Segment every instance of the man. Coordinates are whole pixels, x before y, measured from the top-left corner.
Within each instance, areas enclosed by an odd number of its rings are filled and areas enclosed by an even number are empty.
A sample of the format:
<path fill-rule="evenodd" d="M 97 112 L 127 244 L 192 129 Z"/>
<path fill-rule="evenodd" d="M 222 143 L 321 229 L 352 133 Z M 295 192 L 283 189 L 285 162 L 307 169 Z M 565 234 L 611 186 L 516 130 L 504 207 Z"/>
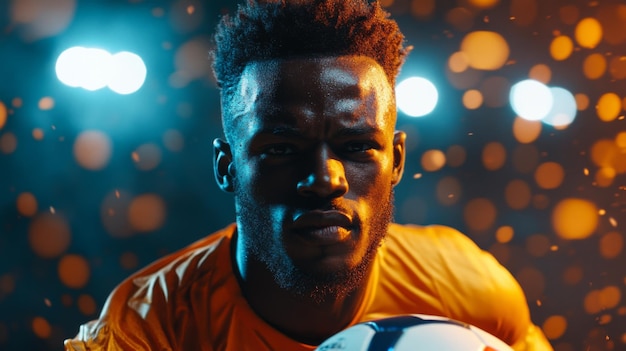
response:
<path fill-rule="evenodd" d="M 407 52 L 397 26 L 378 5 L 361 0 L 288 0 L 263 3 L 249 2 L 232 19 L 226 16 L 217 29 L 214 68 L 221 89 L 224 139 L 215 140 L 215 175 L 220 189 L 235 193 L 236 223 L 152 264 L 120 284 L 110 296 L 98 320 L 82 326 L 76 338 L 65 342 L 67 350 L 311 350 L 328 337 L 357 322 L 400 314 L 418 313 L 448 316 L 485 329 L 520 350 L 552 350 L 539 329 L 531 322 L 525 296 L 516 281 L 496 260 L 458 232 L 443 226 L 420 227 L 392 224 L 393 188 L 401 179 L 405 155 L 405 133 L 395 130 L 396 115 L 394 94 L 395 78 Z"/>

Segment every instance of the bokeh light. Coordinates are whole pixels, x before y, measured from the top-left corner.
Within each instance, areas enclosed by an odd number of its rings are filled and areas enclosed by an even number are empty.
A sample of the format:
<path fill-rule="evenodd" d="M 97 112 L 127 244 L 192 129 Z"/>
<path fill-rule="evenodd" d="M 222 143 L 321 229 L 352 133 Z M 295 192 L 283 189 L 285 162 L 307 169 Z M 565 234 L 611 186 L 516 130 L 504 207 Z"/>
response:
<path fill-rule="evenodd" d="M 74 156 L 79 165 L 88 170 L 100 170 L 107 166 L 112 154 L 112 143 L 109 137 L 104 133 L 96 130 L 82 132 L 77 138 L 74 144 Z"/>
<path fill-rule="evenodd" d="M 588 17 L 581 20 L 576 26 L 575 33 L 575 37 L 577 42 L 580 46 L 584 48 L 591 49 L 595 48 L 600 42 L 602 38 L 602 26 L 598 20 L 592 17 Z"/>
<path fill-rule="evenodd" d="M 28 237 L 31 248 L 35 254 L 43 258 L 52 258 L 57 257 L 64 253 L 70 245 L 71 239 L 71 234 L 69 226 L 65 218 L 58 214 L 52 214 L 45 212 L 35 216 L 29 226 L 28 233 Z"/>
<path fill-rule="evenodd" d="M 551 87 L 550 90 L 553 100 L 552 107 L 546 116 L 541 120 L 545 123 L 557 127 L 565 127 L 571 124 L 576 117 L 577 107 L 576 101 L 573 95 L 566 89 L 558 87 Z"/>
<path fill-rule="evenodd" d="M 562 337 L 566 330 L 568 325 L 567 320 L 564 316 L 560 315 L 553 315 L 546 319 L 543 324 L 542 327 L 546 337 L 551 340 L 554 340 Z"/>
<path fill-rule="evenodd" d="M 16 205 L 18 211 L 21 215 L 26 217 L 30 217 L 34 216 L 37 212 L 38 208 L 38 204 L 37 200 L 33 194 L 29 192 L 24 192 L 19 194 L 17 198 Z"/>
<path fill-rule="evenodd" d="M 88 282 L 91 274 L 91 270 L 88 262 L 84 257 L 74 254 L 68 254 L 61 258 L 58 265 L 58 274 L 61 282 L 67 287 L 77 289 L 84 287 Z"/>
<path fill-rule="evenodd" d="M 496 208 L 490 199 L 482 198 L 476 198 L 469 201 L 465 206 L 463 216 L 466 224 L 471 230 L 479 232 L 490 229 L 494 225 L 497 214 Z"/>
<path fill-rule="evenodd" d="M 552 223 L 556 234 L 565 239 L 576 240 L 585 239 L 594 233 L 598 224 L 598 210 L 595 204 L 588 200 L 576 198 L 567 198 L 559 202 L 555 207 L 552 214 Z"/>
<path fill-rule="evenodd" d="M 0 102 L 0 130 L 4 127 L 7 121 L 8 117 L 8 113 L 6 105 L 1 101 Z"/>
<path fill-rule="evenodd" d="M 510 91 L 510 100 L 512 108 L 517 115 L 528 120 L 540 120 L 547 116 L 550 111 L 552 110 L 554 102 L 553 96 L 550 89 L 544 84 L 535 80 L 530 79 L 519 82 L 513 85 Z"/>
<path fill-rule="evenodd" d="M 149 232 L 159 229 L 165 221 L 166 213 L 166 207 L 164 202 L 158 195 L 152 194 L 145 194 L 135 197 L 132 201 L 128 209 L 128 217 L 131 227 L 135 230 L 141 232 Z"/>
<path fill-rule="evenodd" d="M 438 170 L 442 168 L 446 163 L 446 155 L 440 150 L 428 150 L 422 155 L 421 162 L 422 168 L 426 171 L 433 172 Z"/>
<path fill-rule="evenodd" d="M 543 162 L 536 170 L 534 176 L 536 182 L 539 187 L 545 189 L 554 189 L 558 187 L 562 184 L 565 174 L 563 167 L 559 163 L 553 162 Z"/>
<path fill-rule="evenodd" d="M 438 102 L 438 93 L 437 89 L 433 83 L 426 79 L 421 77 L 412 77 L 404 80 L 397 85 L 396 90 L 396 100 L 398 108 L 407 115 L 413 117 L 419 117 L 427 115 L 434 110 Z"/>
<path fill-rule="evenodd" d="M 572 40 L 569 36 L 563 35 L 559 35 L 553 39 L 550 45 L 550 53 L 553 59 L 557 61 L 562 61 L 568 59 L 571 55 L 574 49 L 574 44 Z"/>
<path fill-rule="evenodd" d="M 506 160 L 506 148 L 499 142 L 491 142 L 487 143 L 483 149 L 482 156 L 482 162 L 485 168 L 491 171 L 499 170 L 504 164 Z"/>
<path fill-rule="evenodd" d="M 605 122 L 610 122 L 616 119 L 622 110 L 622 105 L 621 98 L 617 94 L 612 92 L 609 92 L 602 95 L 599 99 L 596 106 L 597 115 L 599 119 Z"/>
<path fill-rule="evenodd" d="M 509 45 L 502 35 L 496 32 L 486 31 L 474 31 L 466 35 L 462 41 L 460 51 L 464 53 L 468 59 L 469 66 L 475 69 L 482 70 L 495 70 L 499 69 L 507 62 L 510 52 Z"/>
<path fill-rule="evenodd" d="M 125 51 L 112 54 L 103 49 L 77 46 L 64 50 L 58 57 L 55 66 L 57 77 L 63 84 L 72 87 L 79 87 L 91 91 L 99 90 L 107 86 L 113 91 L 119 94 L 125 95 L 133 93 L 140 89 L 146 79 L 147 69 L 142 59 L 136 54 Z"/>

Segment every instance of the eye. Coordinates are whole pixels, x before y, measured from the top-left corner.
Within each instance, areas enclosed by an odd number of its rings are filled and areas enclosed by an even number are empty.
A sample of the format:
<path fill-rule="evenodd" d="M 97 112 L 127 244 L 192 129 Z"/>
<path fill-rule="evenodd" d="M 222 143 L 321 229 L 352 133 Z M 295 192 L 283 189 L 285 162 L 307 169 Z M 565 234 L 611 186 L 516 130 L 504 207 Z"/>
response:
<path fill-rule="evenodd" d="M 374 147 L 372 144 L 365 142 L 354 142 L 347 144 L 346 149 L 349 152 L 365 152 L 369 150 L 374 149 Z"/>
<path fill-rule="evenodd" d="M 275 144 L 269 146 L 265 148 L 264 153 L 268 155 L 275 156 L 285 156 L 295 154 L 296 150 L 292 145 L 286 144 Z"/>

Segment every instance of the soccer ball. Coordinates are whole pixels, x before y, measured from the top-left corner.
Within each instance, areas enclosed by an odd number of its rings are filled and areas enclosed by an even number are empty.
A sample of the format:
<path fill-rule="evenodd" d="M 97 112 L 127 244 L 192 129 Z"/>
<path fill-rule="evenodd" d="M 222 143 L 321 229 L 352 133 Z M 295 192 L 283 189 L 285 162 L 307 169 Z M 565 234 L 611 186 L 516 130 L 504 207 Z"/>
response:
<path fill-rule="evenodd" d="M 349 351 L 498 351 L 514 351 L 508 345 L 496 337 L 479 328 L 448 318 L 430 315 L 412 314 L 391 317 L 357 324 L 342 331 L 332 336 L 317 347 L 315 351 L 330 351 L 334 350 Z"/>

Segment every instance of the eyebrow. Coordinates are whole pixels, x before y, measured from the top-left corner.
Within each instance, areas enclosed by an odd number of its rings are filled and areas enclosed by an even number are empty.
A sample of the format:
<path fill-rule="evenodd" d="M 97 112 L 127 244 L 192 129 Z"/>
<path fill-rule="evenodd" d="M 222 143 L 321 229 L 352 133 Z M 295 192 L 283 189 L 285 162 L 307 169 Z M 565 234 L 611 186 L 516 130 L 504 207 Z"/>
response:
<path fill-rule="evenodd" d="M 305 136 L 299 129 L 291 127 L 285 126 L 278 126 L 274 127 L 263 129 L 258 134 L 263 134 L 276 136 L 281 137 L 297 137 L 301 138 Z M 369 126 L 364 127 L 348 128 L 343 128 L 338 131 L 335 135 L 340 137 L 351 136 L 357 136 L 364 135 L 377 134 L 381 132 L 381 130 L 377 128 Z"/>

